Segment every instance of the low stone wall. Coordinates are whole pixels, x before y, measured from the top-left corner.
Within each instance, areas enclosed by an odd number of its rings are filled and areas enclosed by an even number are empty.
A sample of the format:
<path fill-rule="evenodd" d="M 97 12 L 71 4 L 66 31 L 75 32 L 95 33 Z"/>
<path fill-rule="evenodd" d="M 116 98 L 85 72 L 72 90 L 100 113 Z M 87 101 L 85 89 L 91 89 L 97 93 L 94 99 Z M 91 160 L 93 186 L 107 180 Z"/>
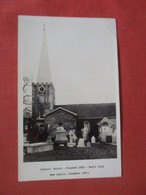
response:
<path fill-rule="evenodd" d="M 53 147 L 53 143 L 52 143 L 38 142 L 40 143 L 26 144 L 24 145 L 24 149 L 26 152 L 27 153 L 36 153 L 41 152 L 50 151 L 54 149 Z"/>

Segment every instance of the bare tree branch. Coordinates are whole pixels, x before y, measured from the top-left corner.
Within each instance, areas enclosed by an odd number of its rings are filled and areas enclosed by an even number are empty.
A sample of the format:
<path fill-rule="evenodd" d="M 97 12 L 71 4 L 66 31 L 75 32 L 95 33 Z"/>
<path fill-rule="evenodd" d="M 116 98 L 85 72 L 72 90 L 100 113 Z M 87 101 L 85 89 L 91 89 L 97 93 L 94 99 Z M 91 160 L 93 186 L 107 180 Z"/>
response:
<path fill-rule="evenodd" d="M 28 91 L 26 87 L 32 87 L 32 85 L 30 80 L 31 79 L 27 77 L 23 77 L 23 83 L 24 81 L 23 86 L 23 93 L 24 91 L 23 98 L 23 104 L 25 108 L 23 110 L 24 117 L 28 117 L 29 115 L 29 118 L 32 114 L 32 105 L 31 107 L 32 103 L 32 95 L 27 94 L 30 93 L 28 88 Z M 27 107 L 26 109 L 26 106 L 30 106 L 30 108 Z"/>

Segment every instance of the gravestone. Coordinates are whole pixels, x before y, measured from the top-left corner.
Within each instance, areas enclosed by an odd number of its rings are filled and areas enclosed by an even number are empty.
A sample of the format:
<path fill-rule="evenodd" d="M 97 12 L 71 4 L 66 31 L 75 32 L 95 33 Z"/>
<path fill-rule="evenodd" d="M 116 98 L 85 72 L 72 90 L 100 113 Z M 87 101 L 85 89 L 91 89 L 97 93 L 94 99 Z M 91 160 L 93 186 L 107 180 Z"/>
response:
<path fill-rule="evenodd" d="M 82 138 L 80 138 L 78 143 L 77 147 L 85 147 L 84 139 Z"/>
<path fill-rule="evenodd" d="M 53 143 L 51 139 L 51 136 L 48 136 L 46 142 L 52 144 Z"/>
<path fill-rule="evenodd" d="M 27 138 L 28 134 L 26 132 L 23 136 L 23 140 L 24 144 L 28 144 L 30 142 L 26 140 L 28 139 Z"/>
<path fill-rule="evenodd" d="M 74 133 L 71 129 L 69 132 L 69 141 L 71 142 L 67 143 L 68 148 L 69 147 L 74 147 L 76 144 L 72 141 L 74 140 L 73 135 L 74 137 Z"/>
<path fill-rule="evenodd" d="M 88 141 L 86 145 L 87 147 L 91 147 L 91 143 Z"/>
<path fill-rule="evenodd" d="M 96 143 L 95 137 L 93 135 L 91 138 L 91 143 Z"/>

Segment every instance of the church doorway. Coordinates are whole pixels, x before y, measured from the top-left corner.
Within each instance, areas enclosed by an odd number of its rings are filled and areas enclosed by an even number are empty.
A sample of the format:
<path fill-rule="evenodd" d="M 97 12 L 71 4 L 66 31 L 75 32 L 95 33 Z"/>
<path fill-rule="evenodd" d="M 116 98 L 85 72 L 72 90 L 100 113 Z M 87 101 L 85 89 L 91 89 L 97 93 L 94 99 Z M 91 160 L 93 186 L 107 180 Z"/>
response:
<path fill-rule="evenodd" d="M 106 142 L 108 143 L 112 143 L 112 136 L 106 136 Z"/>

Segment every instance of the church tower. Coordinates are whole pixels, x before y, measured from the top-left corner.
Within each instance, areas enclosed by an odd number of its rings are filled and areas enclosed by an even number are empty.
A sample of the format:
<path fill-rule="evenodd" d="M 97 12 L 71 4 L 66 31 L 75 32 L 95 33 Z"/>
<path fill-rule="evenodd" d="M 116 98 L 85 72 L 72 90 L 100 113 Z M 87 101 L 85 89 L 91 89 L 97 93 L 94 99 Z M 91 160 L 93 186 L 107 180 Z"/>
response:
<path fill-rule="evenodd" d="M 32 83 L 32 116 L 35 118 L 42 118 L 47 114 L 51 112 L 54 108 L 55 100 L 55 90 L 52 82 L 51 81 L 51 75 L 49 62 L 48 51 L 46 36 L 46 32 L 45 25 L 44 26 L 43 39 L 40 57 L 39 68 L 38 70 L 37 83 Z"/>

